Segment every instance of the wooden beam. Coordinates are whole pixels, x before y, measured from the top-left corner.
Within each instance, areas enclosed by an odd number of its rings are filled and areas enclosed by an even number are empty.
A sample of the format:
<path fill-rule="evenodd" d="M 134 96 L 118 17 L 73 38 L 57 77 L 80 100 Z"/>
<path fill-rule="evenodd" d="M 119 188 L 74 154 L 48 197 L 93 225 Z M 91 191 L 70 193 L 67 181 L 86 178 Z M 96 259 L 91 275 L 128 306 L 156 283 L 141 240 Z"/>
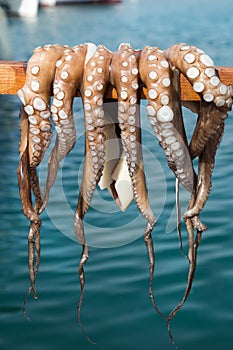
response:
<path fill-rule="evenodd" d="M 26 72 L 26 66 L 27 66 L 26 62 L 8 61 L 0 61 L 0 94 L 16 94 L 19 88 L 20 88 L 24 85 L 26 76 L 25 74 Z"/>
<path fill-rule="evenodd" d="M 26 76 L 25 74 L 26 72 L 27 62 L 18 61 L 0 61 L 0 94 L 9 94 L 13 95 L 17 93 L 18 89 L 24 85 Z M 200 99 L 197 93 L 194 92 L 191 85 L 187 79 L 181 74 L 180 82 L 181 84 L 181 101 L 194 101 Z M 217 68 L 221 81 L 227 85 L 233 84 L 233 67 L 217 67 Z M 107 97 L 112 98 L 117 98 L 117 94 L 115 89 L 109 89 L 107 92 Z M 145 99 L 147 98 L 147 92 L 146 88 L 143 88 L 142 98 Z"/>

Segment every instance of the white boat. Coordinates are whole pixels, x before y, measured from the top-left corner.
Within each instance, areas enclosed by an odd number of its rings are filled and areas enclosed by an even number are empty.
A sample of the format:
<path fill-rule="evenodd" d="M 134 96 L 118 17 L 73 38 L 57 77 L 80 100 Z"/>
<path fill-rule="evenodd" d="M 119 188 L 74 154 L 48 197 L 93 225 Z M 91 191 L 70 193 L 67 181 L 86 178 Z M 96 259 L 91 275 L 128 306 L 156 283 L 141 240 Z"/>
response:
<path fill-rule="evenodd" d="M 18 11 L 19 16 L 28 17 L 36 17 L 38 13 L 39 0 L 22 0 Z"/>
<path fill-rule="evenodd" d="M 50 6 L 51 7 L 56 5 L 57 0 L 40 0 L 40 5 L 43 6 Z"/>
<path fill-rule="evenodd" d="M 85 3 L 110 3 L 108 4 L 114 3 L 121 2 L 121 0 L 5 0 L 5 2 L 9 8 L 9 13 L 12 15 L 16 15 L 24 17 L 33 18 L 37 17 L 39 5 L 40 6 L 47 6 L 52 7 L 58 5 L 71 5 Z"/>
<path fill-rule="evenodd" d="M 9 37 L 8 32 L 8 23 L 7 18 L 5 14 L 5 12 L 1 6 L 0 7 L 0 57 L 1 61 L 3 59 L 7 60 L 11 59 L 12 55 L 12 51 L 11 49 Z"/>
<path fill-rule="evenodd" d="M 43 6 L 47 6 L 64 5 L 80 4 L 83 3 L 118 3 L 122 1 L 120 0 L 40 0 L 40 5 Z"/>
<path fill-rule="evenodd" d="M 38 12 L 39 2 L 41 0 L 8 0 L 7 3 L 7 4 L 9 8 L 9 13 L 12 15 L 18 15 L 18 16 L 34 18 L 37 16 Z"/>

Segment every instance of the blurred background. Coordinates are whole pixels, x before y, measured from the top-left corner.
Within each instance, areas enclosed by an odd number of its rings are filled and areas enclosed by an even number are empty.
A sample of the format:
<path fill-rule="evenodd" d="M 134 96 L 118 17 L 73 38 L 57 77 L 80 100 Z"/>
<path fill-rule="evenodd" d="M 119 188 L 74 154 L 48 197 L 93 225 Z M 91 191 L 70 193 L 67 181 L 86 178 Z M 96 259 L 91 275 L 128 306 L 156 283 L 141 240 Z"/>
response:
<path fill-rule="evenodd" d="M 77 134 L 77 145 L 63 163 L 47 209 L 42 215 L 43 223 L 41 231 L 41 264 L 36 283 L 39 300 L 28 299 L 27 310 L 32 322 L 25 320 L 21 308 L 29 285 L 27 266 L 27 237 L 29 224 L 22 214 L 18 193 L 17 174 L 19 133 L 18 126 L 19 101 L 17 96 L 1 95 L 0 100 L 0 314 L 0 350 L 18 349 L 51 350 L 67 349 L 128 350 L 163 350 L 172 349 L 165 322 L 153 311 L 148 292 L 148 260 L 142 236 L 145 224 L 133 203 L 125 213 L 120 213 L 107 194 L 96 190 L 92 206 L 85 220 L 86 233 L 95 237 L 86 268 L 86 289 L 82 312 L 82 320 L 87 332 L 97 345 L 88 344 L 77 323 L 77 303 L 80 291 L 77 270 L 81 248 L 75 240 L 73 233 L 73 215 L 76 205 L 83 161 L 83 116 L 81 100 L 77 98 L 74 105 L 74 111 Z M 183 42 L 197 46 L 207 52 L 213 59 L 216 65 L 233 66 L 233 54 L 232 35 L 233 29 L 232 0 L 198 0 L 194 1 L 176 0 L 123 0 L 117 3 L 100 4 L 64 5 L 36 8 L 34 15 L 17 15 L 20 3 L 3 1 L 0 13 L 0 59 L 27 61 L 38 45 L 61 43 L 71 46 L 87 42 L 104 45 L 115 52 L 121 42 L 128 42 L 136 49 L 142 49 L 145 45 L 158 46 L 163 50 L 176 43 Z M 232 193 L 233 173 L 232 111 L 226 121 L 225 134 L 217 154 L 213 180 L 213 189 L 201 218 L 208 226 L 198 251 L 198 265 L 192 291 L 184 306 L 171 323 L 174 339 L 181 350 L 233 349 L 233 304 L 232 299 L 233 277 L 233 225 L 232 221 L 233 203 Z M 145 109 L 146 101 L 142 101 L 141 109 L 145 168 L 151 204 L 158 221 L 153 234 L 155 244 L 156 260 L 154 290 L 158 306 L 166 315 L 181 300 L 186 284 L 188 263 L 180 253 L 176 229 L 174 176 L 168 168 L 163 153 L 151 131 L 146 118 Z M 184 108 L 185 123 L 189 138 L 196 118 Z M 183 211 L 187 205 L 188 196 L 182 189 L 181 198 Z M 45 177 L 46 157 L 39 171 L 42 183 Z M 184 245 L 187 249 L 185 229 L 183 227 Z"/>

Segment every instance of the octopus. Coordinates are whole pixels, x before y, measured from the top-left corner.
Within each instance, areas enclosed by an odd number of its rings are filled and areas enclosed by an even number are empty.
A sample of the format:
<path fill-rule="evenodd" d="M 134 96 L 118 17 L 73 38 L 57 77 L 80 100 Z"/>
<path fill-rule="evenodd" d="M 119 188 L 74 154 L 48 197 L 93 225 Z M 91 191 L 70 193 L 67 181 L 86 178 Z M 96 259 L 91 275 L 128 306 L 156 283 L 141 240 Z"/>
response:
<path fill-rule="evenodd" d="M 22 103 L 20 111 L 20 137 L 18 175 L 19 191 L 23 213 L 30 222 L 28 238 L 28 264 L 30 285 L 27 297 L 32 293 L 37 298 L 35 283 L 40 261 L 40 240 L 41 214 L 45 209 L 49 199 L 49 193 L 56 179 L 60 161 L 65 158 L 75 146 L 76 136 L 73 113 L 73 101 L 76 96 L 80 96 L 83 104 L 85 127 L 85 148 L 83 174 L 74 219 L 74 231 L 82 249 L 78 270 L 81 290 L 78 305 L 78 321 L 84 334 L 90 342 L 81 322 L 81 308 L 84 295 L 85 279 L 84 268 L 89 256 L 88 246 L 85 236 L 83 220 L 90 206 L 95 189 L 98 185 L 102 189 L 107 189 L 121 210 L 125 211 L 133 199 L 139 211 L 146 221 L 144 239 L 149 261 L 149 293 L 154 309 L 166 322 L 171 339 L 174 343 L 170 328 L 170 322 L 185 302 L 191 290 L 197 263 L 197 251 L 203 233 L 208 228 L 201 222 L 200 215 L 208 199 L 212 185 L 212 175 L 215 163 L 215 156 L 224 131 L 224 122 L 232 106 L 233 88 L 221 82 L 213 60 L 203 51 L 193 46 L 185 44 L 177 44 L 165 50 L 155 47 L 147 46 L 140 50 L 136 50 L 126 43 L 121 44 L 116 52 L 111 52 L 103 45 L 97 46 L 91 43 L 85 43 L 73 47 L 57 45 L 48 45 L 36 48 L 27 65 L 25 85 L 18 91 L 18 96 Z M 188 251 L 186 256 L 189 266 L 186 288 L 181 302 L 165 317 L 156 304 L 153 289 L 153 282 L 155 262 L 152 232 L 157 222 L 149 201 L 143 158 L 141 130 L 140 101 L 143 87 L 147 89 L 147 116 L 154 133 L 164 152 L 168 165 L 175 177 L 178 199 L 180 184 L 190 193 L 189 205 L 183 217 L 188 237 Z M 39 182 L 37 170 L 49 146 L 52 136 L 52 122 L 56 135 L 56 141 L 49 157 L 46 184 L 43 192 Z M 180 98 L 180 74 L 184 75 L 191 84 L 193 89 L 200 97 L 200 101 L 183 103 Z M 191 139 L 188 140 L 183 119 L 183 106 L 188 108 L 198 116 Z M 117 93 L 117 102 L 114 108 L 108 110 L 106 93 L 109 88 L 114 88 Z M 181 250 L 183 254 L 181 229 L 177 225 Z M 117 148 L 110 146 L 109 140 L 116 140 Z M 196 157 L 198 161 L 197 172 L 192 164 Z"/>

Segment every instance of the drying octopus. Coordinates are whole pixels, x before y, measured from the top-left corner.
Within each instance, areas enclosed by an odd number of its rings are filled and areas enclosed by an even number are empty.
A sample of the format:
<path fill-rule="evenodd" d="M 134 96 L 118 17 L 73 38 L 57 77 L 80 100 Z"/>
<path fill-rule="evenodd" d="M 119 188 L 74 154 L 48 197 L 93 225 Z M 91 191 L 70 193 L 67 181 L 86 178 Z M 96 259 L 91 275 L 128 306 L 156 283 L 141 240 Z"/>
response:
<path fill-rule="evenodd" d="M 146 46 L 143 50 L 135 50 L 128 44 L 121 44 L 116 52 L 112 52 L 102 45 L 97 46 L 88 42 L 74 47 L 55 45 L 48 45 L 36 48 L 27 65 L 25 85 L 17 92 L 22 104 L 20 112 L 20 138 L 18 175 L 19 189 L 23 213 L 31 223 L 28 238 L 28 259 L 30 286 L 27 298 L 32 292 L 37 299 L 35 283 L 40 261 L 40 215 L 48 204 L 50 190 L 56 178 L 60 161 L 65 158 L 75 146 L 76 136 L 72 109 L 75 96 L 80 95 L 83 103 L 85 126 L 85 153 L 83 173 L 74 220 L 74 230 L 78 241 L 83 247 L 78 270 L 80 280 L 81 292 L 78 307 L 78 320 L 84 333 L 80 315 L 85 283 L 84 266 L 88 258 L 88 247 L 85 237 L 83 221 L 91 203 L 92 197 L 97 185 L 102 189 L 108 189 L 113 198 L 123 212 L 134 199 L 139 211 L 146 220 L 144 239 L 149 259 L 149 293 L 154 308 L 166 321 L 170 333 L 170 321 L 180 309 L 188 296 L 191 289 L 196 267 L 197 249 L 206 226 L 200 219 L 200 213 L 204 207 L 211 190 L 211 179 L 215 161 L 215 155 L 224 131 L 224 122 L 231 108 L 233 91 L 231 86 L 227 86 L 221 82 L 213 61 L 205 52 L 191 45 L 177 44 L 163 51 L 157 47 Z M 190 194 L 190 201 L 184 216 L 188 237 L 188 251 L 187 256 L 189 267 L 186 290 L 180 302 L 166 318 L 156 305 L 153 291 L 154 253 L 152 234 L 156 221 L 149 201 L 144 170 L 140 123 L 140 99 L 143 86 L 147 89 L 148 104 L 146 108 L 149 121 L 157 139 L 165 154 L 168 165 L 175 175 L 178 193 L 180 183 Z M 198 116 L 191 140 L 187 139 L 182 113 L 182 104 L 180 98 L 180 76 L 181 72 L 189 80 L 195 92 L 199 94 L 200 101 L 187 103 L 184 105 Z M 52 138 L 52 123 L 53 122 L 56 134 L 56 141 L 49 157 L 47 177 L 43 195 L 38 180 L 37 167 L 41 162 Z M 113 86 L 118 94 L 116 111 L 108 111 L 106 105 L 106 90 Z M 119 148 L 117 153 L 108 144 L 110 139 L 117 139 Z M 198 157 L 198 172 L 194 170 L 193 161 Z M 120 185 L 122 179 L 126 180 L 123 190 Z M 113 161 L 109 162 L 112 152 L 115 152 Z M 180 245 L 182 250 L 181 232 L 179 228 Z M 54 97 L 50 103 L 50 95 Z"/>

